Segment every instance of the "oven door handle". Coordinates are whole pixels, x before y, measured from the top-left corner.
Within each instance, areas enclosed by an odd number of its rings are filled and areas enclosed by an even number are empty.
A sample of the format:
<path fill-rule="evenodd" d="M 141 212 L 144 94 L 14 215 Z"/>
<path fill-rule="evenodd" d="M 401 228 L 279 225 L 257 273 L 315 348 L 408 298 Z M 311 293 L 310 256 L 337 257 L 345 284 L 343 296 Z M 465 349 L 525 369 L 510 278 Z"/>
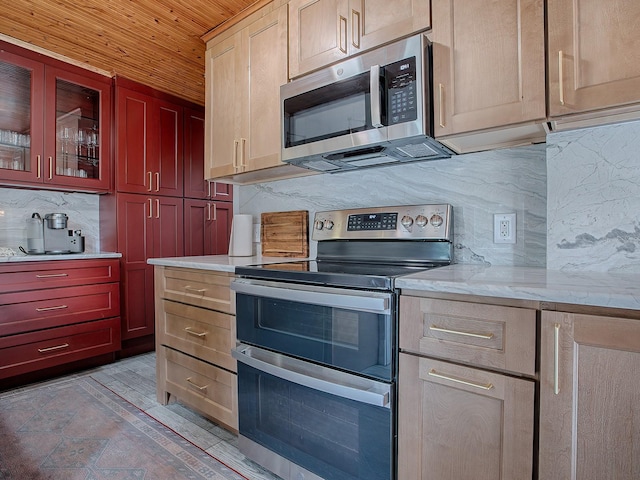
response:
<path fill-rule="evenodd" d="M 359 402 L 386 408 L 390 408 L 390 385 L 307 362 L 256 347 L 243 344 L 239 344 L 236 348 L 231 350 L 232 356 L 238 361 L 256 369 L 287 381 L 319 391 Z"/>
<path fill-rule="evenodd" d="M 290 301 L 353 310 L 384 314 L 389 314 L 391 310 L 391 294 L 368 292 L 360 292 L 328 287 L 322 287 L 322 291 L 318 287 L 299 285 L 292 285 L 284 287 L 280 284 L 275 286 L 274 282 L 258 282 L 253 280 L 237 279 L 231 283 L 231 289 L 237 293 L 249 295 Z"/>

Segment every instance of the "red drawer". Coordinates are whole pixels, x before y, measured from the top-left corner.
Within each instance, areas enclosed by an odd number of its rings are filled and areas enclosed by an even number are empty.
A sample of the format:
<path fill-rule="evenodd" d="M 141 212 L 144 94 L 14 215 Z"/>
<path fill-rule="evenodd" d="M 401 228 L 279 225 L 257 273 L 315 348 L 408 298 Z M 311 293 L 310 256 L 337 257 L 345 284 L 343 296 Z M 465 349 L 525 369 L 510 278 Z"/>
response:
<path fill-rule="evenodd" d="M 22 374 L 38 369 L 46 368 L 95 356 L 120 350 L 120 317 L 102 320 L 69 326 L 0 338 L 0 379 Z"/>
<path fill-rule="evenodd" d="M 62 326 L 87 321 L 119 316 L 120 312 L 119 291 L 119 283 L 110 283 L 75 287 L 62 288 L 5 294 L 0 294 L 0 336 L 11 335 L 24 332 Z"/>
<path fill-rule="evenodd" d="M 49 261 L 11 262 L 0 266 L 0 293 L 13 292 L 102 283 L 120 282 L 119 259 L 101 260 L 67 260 Z"/>

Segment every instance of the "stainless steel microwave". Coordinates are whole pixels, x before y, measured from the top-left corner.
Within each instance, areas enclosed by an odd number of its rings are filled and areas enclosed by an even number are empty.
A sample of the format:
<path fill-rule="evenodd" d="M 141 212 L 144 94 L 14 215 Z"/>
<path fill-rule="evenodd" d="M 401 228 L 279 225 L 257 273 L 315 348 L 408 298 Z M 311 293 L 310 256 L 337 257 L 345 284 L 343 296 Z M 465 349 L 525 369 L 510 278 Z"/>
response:
<path fill-rule="evenodd" d="M 300 78 L 281 86 L 281 119 L 282 161 L 313 170 L 332 173 L 347 170 L 422 160 L 439 159 L 451 156 L 452 152 L 433 139 L 433 123 L 430 44 L 422 33 L 362 54 Z"/>

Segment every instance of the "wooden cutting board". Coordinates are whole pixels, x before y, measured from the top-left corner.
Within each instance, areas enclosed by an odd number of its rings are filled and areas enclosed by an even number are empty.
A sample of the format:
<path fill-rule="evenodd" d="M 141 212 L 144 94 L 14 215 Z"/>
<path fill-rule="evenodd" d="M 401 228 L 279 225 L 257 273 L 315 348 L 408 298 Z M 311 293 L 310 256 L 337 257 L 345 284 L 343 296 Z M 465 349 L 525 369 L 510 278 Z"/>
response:
<path fill-rule="evenodd" d="M 262 255 L 273 257 L 308 257 L 309 252 L 308 229 L 308 210 L 301 210 L 297 211 L 273 212 L 261 213 L 261 235 Z"/>

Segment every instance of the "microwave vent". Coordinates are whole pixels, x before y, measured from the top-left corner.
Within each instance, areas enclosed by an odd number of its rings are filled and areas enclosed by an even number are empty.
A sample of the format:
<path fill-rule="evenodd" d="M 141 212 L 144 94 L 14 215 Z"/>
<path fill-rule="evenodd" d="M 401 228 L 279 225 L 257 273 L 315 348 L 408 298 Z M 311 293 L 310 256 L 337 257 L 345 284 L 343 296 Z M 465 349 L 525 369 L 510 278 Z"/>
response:
<path fill-rule="evenodd" d="M 397 147 L 396 150 L 400 152 L 404 156 L 411 157 L 405 160 L 411 160 L 419 158 L 432 157 L 437 155 L 441 155 L 441 151 L 435 150 L 432 146 L 425 142 L 420 142 L 422 143 L 411 144 Z"/>

